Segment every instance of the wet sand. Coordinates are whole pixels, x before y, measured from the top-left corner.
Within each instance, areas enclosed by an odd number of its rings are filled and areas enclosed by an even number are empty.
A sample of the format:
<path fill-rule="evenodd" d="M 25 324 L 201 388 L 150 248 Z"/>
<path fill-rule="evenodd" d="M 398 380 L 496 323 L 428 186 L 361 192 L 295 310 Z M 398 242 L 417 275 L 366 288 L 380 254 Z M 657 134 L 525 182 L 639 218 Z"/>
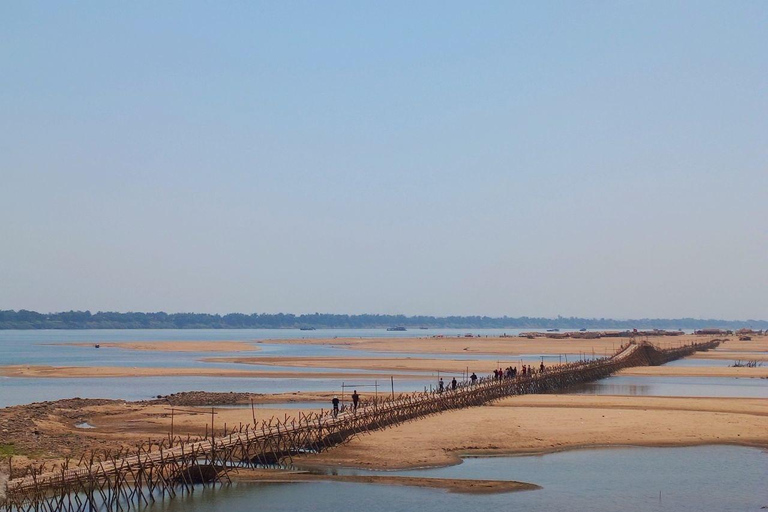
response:
<path fill-rule="evenodd" d="M 429 378 L 429 376 L 409 375 L 394 375 L 390 373 L 322 372 L 307 372 L 275 371 L 198 368 L 130 367 L 108 367 L 21 365 L 0 366 L 0 376 L 12 377 L 59 378 L 151 377 L 168 377 L 181 376 L 239 378 L 265 378 L 348 379 L 388 379 L 392 376 L 397 379 L 417 380 L 421 378 Z"/>
<path fill-rule="evenodd" d="M 435 376 L 439 373 L 448 377 L 453 375 L 460 376 L 467 372 L 474 372 L 482 376 L 490 374 L 496 367 L 518 366 L 525 364 L 538 368 L 540 360 L 527 358 L 513 360 L 509 357 L 498 361 L 486 360 L 435 359 L 423 358 L 361 358 L 355 357 L 343 358 L 317 357 L 223 357 L 221 358 L 207 358 L 203 361 L 222 363 L 237 363 L 247 365 L 256 365 L 311 368 L 323 368 L 378 371 L 409 371 L 428 372 Z M 689 367 L 675 366 L 639 367 L 622 370 L 618 375 L 653 376 L 683 376 L 768 378 L 768 365 L 753 368 L 719 367 Z M 546 363 L 549 368 L 558 365 Z"/>
<path fill-rule="evenodd" d="M 282 339 L 266 340 L 262 343 L 336 346 L 352 349 L 387 352 L 407 352 L 417 354 L 431 353 L 450 354 L 462 354 L 473 353 L 510 355 L 533 354 L 546 354 L 550 355 L 583 353 L 598 356 L 611 355 L 622 345 L 629 343 L 630 339 L 625 337 L 608 337 L 596 339 L 566 339 L 536 338 L 532 339 L 510 336 L 512 337 L 434 338 L 413 337 L 405 338 L 386 338 Z M 697 341 L 712 340 L 713 336 L 683 335 L 652 337 L 647 339 L 662 348 L 670 348 Z M 768 337 L 759 337 L 766 338 L 764 344 L 768 345 Z"/>
<path fill-rule="evenodd" d="M 327 481 L 384 485 L 393 485 L 442 489 L 455 493 L 474 494 L 488 494 L 512 492 L 541 489 L 538 485 L 522 482 L 498 480 L 451 479 L 393 476 L 357 475 L 326 475 L 295 471 L 244 470 L 233 475 L 233 481 L 240 482 L 297 483 L 302 482 Z"/>
<path fill-rule="evenodd" d="M 768 366 L 762 366 L 753 368 L 741 367 L 715 367 L 703 366 L 699 367 L 691 366 L 657 366 L 653 367 L 636 367 L 624 369 L 617 373 L 617 375 L 646 376 L 669 376 L 702 377 L 723 377 L 746 378 L 759 378 L 768 379 Z"/>
<path fill-rule="evenodd" d="M 220 358 L 207 358 L 203 361 L 221 363 L 233 363 L 257 365 L 269 365 L 290 367 L 350 369 L 384 371 L 412 371 L 453 374 L 460 375 L 467 371 L 483 375 L 490 374 L 495 368 L 504 367 L 525 364 L 538 367 L 541 360 L 537 358 L 486 360 L 469 360 L 402 357 L 398 358 L 378 357 L 347 357 L 343 358 L 331 357 L 224 357 Z"/>
<path fill-rule="evenodd" d="M 103 342 L 99 343 L 100 349 L 107 348 L 115 348 L 128 350 L 147 351 L 182 352 L 233 352 L 256 351 L 262 350 L 260 348 L 248 342 L 238 341 L 150 341 L 148 342 Z M 90 343 L 78 342 L 76 343 L 59 343 L 55 345 L 63 345 L 94 348 L 95 343 Z"/>

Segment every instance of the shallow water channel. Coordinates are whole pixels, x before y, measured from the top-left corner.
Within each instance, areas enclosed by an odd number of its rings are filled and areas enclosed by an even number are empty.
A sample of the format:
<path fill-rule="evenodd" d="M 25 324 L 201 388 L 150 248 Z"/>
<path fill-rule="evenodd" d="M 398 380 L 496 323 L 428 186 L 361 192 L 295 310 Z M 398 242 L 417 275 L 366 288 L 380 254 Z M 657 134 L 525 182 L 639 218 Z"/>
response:
<path fill-rule="evenodd" d="M 541 485 L 541 490 L 497 494 L 471 495 L 414 487 L 325 482 L 278 484 L 244 484 L 196 493 L 194 497 L 158 503 L 152 510 L 208 512 L 224 510 L 234 512 L 257 511 L 307 511 L 328 512 L 342 510 L 443 512 L 447 511 L 522 510 L 528 512 L 566 510 L 598 512 L 673 511 L 678 512 L 723 511 L 757 511 L 768 504 L 768 455 L 761 449 L 727 446 L 677 448 L 612 448 L 570 451 L 536 456 L 467 458 L 461 465 L 432 469 L 379 473 L 390 475 L 442 478 L 518 480 Z M 362 470 L 337 469 L 338 474 L 378 474 Z"/>
<path fill-rule="evenodd" d="M 755 378 L 707 377 L 647 376 L 619 376 L 610 377 L 597 381 L 569 388 L 569 394 L 652 396 L 709 397 L 746 398 L 768 398 L 768 380 Z"/>

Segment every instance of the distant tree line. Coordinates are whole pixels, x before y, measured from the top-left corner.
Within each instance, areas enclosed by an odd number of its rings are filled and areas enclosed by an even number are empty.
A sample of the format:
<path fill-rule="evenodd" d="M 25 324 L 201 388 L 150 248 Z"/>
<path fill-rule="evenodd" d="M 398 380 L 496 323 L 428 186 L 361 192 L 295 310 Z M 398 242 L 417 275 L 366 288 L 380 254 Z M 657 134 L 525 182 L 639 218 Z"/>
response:
<path fill-rule="evenodd" d="M 108 312 L 72 311 L 46 314 L 25 310 L 0 310 L 0 329 L 253 329 L 257 328 L 276 329 L 299 328 L 384 328 L 398 326 L 414 329 L 421 327 L 470 329 L 476 328 L 545 329 L 578 329 L 582 328 L 599 329 L 697 329 L 710 327 L 727 328 L 751 327 L 757 329 L 768 329 L 768 321 L 760 320 L 732 321 L 728 320 L 683 318 L 677 319 L 646 319 L 619 320 L 604 318 L 559 317 L 554 318 L 530 317 L 449 316 L 445 317 L 366 314 L 354 315 L 332 314 L 252 314 L 232 313 L 223 315 L 199 313 L 172 313 Z"/>

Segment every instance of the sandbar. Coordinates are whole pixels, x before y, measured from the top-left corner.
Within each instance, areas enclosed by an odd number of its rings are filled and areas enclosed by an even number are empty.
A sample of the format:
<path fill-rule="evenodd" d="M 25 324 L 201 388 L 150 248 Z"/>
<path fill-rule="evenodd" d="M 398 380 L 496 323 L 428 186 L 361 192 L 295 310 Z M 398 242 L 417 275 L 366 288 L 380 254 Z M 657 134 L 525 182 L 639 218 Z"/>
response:
<path fill-rule="evenodd" d="M 446 412 L 357 438 L 328 452 L 303 460 L 301 464 L 334 465 L 383 469 L 402 469 L 425 466 L 441 466 L 459 463 L 462 455 L 502 455 L 552 452 L 570 449 L 604 446 L 683 446 L 707 444 L 732 444 L 749 446 L 768 447 L 768 401 L 756 399 L 630 397 L 563 395 L 529 395 L 504 399 L 493 405 Z"/>
<path fill-rule="evenodd" d="M 144 342 L 98 342 L 100 348 L 115 348 L 128 350 L 147 351 L 180 352 L 237 352 L 258 351 L 262 349 L 248 342 L 240 341 L 146 341 Z M 58 343 L 55 345 L 62 345 L 95 348 L 95 343 L 75 342 L 77 343 Z"/>
<path fill-rule="evenodd" d="M 515 481 L 493 480 L 453 479 L 376 475 L 329 475 L 295 471 L 242 470 L 230 475 L 235 482 L 258 482 L 293 483 L 319 481 L 327 481 L 384 485 L 393 485 L 440 489 L 455 493 L 472 494 L 487 494 L 513 492 L 540 489 L 540 486 L 529 483 Z"/>
<path fill-rule="evenodd" d="M 448 354 L 465 354 L 469 353 L 511 355 L 536 354 L 556 355 L 561 354 L 576 355 L 581 353 L 598 356 L 609 356 L 616 352 L 621 346 L 629 343 L 631 339 L 624 337 L 608 337 L 596 339 L 565 339 L 537 338 L 531 339 L 513 336 L 507 337 L 445 337 L 441 338 L 429 337 L 381 338 L 346 338 L 324 339 L 318 338 L 296 339 L 276 339 L 262 341 L 266 343 L 334 346 L 349 349 L 389 352 L 405 352 L 417 354 L 433 353 Z M 682 336 L 652 337 L 647 339 L 661 348 L 677 347 L 689 343 L 710 340 L 713 336 L 683 335 Z M 748 346 L 753 351 L 764 342 L 760 341 Z"/>
<path fill-rule="evenodd" d="M 526 364 L 538 367 L 540 360 L 532 358 L 516 359 L 508 358 L 496 360 L 473 360 L 400 357 L 396 358 L 388 357 L 284 357 L 217 357 L 203 359 L 208 362 L 245 364 L 311 368 L 328 368 L 391 371 L 413 371 L 451 374 L 460 375 L 467 371 L 483 375 L 490 374 L 496 368 Z"/>
<path fill-rule="evenodd" d="M 323 372 L 276 371 L 200 368 L 129 367 L 85 366 L 10 365 L 9 365 L 0 367 L 0 375 L 8 377 L 63 378 L 95 378 L 118 377 L 174 377 L 185 376 L 208 377 L 251 378 L 355 379 L 389 379 L 393 377 L 399 379 L 417 380 L 421 378 L 429 378 L 429 376 L 409 375 L 393 375 L 389 373 Z"/>
<path fill-rule="evenodd" d="M 296 457 L 294 463 L 301 466 L 349 466 L 373 469 L 399 469 L 456 464 L 466 455 L 505 455 L 541 453 L 581 448 L 611 446 L 682 446 L 706 444 L 733 444 L 768 448 L 768 400 L 748 398 L 690 398 L 623 396 L 553 395 L 513 396 L 485 406 L 449 411 L 357 437 L 323 454 Z M 19 453 L 54 458 L 81 453 L 85 448 L 130 446 L 151 437 L 156 439 L 167 435 L 173 426 L 176 435 L 203 435 L 211 426 L 211 406 L 172 406 L 162 401 L 144 402 L 74 399 L 0 409 L 0 423 L 8 429 Z M 300 413 L 273 403 L 254 407 L 215 407 L 214 421 L 216 430 L 250 424 L 274 417 L 295 417 Z M 299 401 L 328 400 L 328 394 L 290 394 L 256 397 L 257 401 Z M 82 429 L 75 426 L 86 421 L 95 428 Z M 328 407 L 317 401 L 316 409 Z"/>
<path fill-rule="evenodd" d="M 762 366 L 750 368 L 746 367 L 719 367 L 703 366 L 699 367 L 691 366 L 664 366 L 657 366 L 633 367 L 621 370 L 617 375 L 645 376 L 670 376 L 693 377 L 724 377 L 747 378 L 768 378 L 768 366 Z"/>

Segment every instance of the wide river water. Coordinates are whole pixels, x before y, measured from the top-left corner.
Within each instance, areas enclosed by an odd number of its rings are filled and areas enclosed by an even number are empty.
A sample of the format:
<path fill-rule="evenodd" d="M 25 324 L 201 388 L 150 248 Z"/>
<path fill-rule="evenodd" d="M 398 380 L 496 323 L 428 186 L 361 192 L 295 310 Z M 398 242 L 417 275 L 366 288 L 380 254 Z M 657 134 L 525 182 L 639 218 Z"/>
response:
<path fill-rule="evenodd" d="M 649 511 L 690 512 L 734 512 L 757 511 L 768 504 L 768 458 L 762 449 L 727 446 L 677 448 L 619 448 L 580 450 L 533 456 L 468 458 L 460 465 L 441 468 L 383 473 L 339 468 L 335 472 L 341 474 L 382 474 L 419 477 L 477 479 L 514 480 L 538 484 L 542 490 L 482 495 L 467 495 L 432 489 L 382 485 L 327 482 L 272 484 L 240 484 L 227 488 L 209 489 L 192 497 L 159 503 L 150 510 L 202 512 L 299 511 L 334 512 L 342 510 L 374 512 L 395 511 L 442 512 L 451 511 L 509 511 L 546 512 L 564 510 L 591 512 L 645 512 Z"/>
<path fill-rule="evenodd" d="M 468 332 L 481 336 L 518 335 L 521 329 L 435 329 L 400 332 L 381 329 L 323 329 L 313 331 L 256 329 L 236 330 L 16 330 L 0 331 L 0 365 L 102 366 L 184 368 L 226 368 L 242 370 L 286 371 L 301 374 L 301 378 L 260 378 L 173 376 L 130 378 L 20 378 L 0 377 L 0 407 L 72 397 L 141 400 L 183 391 L 202 390 L 224 392 L 232 391 L 262 393 L 341 390 L 342 380 L 323 376 L 329 369 L 205 362 L 201 359 L 213 356 L 305 357 L 316 356 L 339 358 L 377 356 L 488 360 L 487 368 L 471 369 L 479 374 L 490 373 L 500 359 L 502 367 L 515 362 L 510 356 L 467 354 L 412 354 L 405 345 L 402 352 L 376 352 L 328 346 L 270 343 L 269 340 L 313 338 L 358 338 L 379 337 L 398 338 L 435 335 L 460 336 Z M 575 393 L 662 396 L 704 396 L 768 398 L 768 382 L 752 379 L 676 377 L 639 377 L 617 376 L 576 389 Z M 238 341 L 255 342 L 253 351 L 225 353 L 142 351 L 115 348 L 66 345 L 70 343 L 118 343 L 133 341 L 207 341 L 214 345 L 217 341 Z M 394 380 L 394 392 L 410 392 L 436 384 L 436 374 L 426 372 L 396 372 L 404 376 Z M 362 376 L 344 384 L 353 384 L 368 392 L 390 389 L 390 381 Z M 546 363 L 577 359 L 574 354 L 565 355 L 525 354 L 514 359 L 542 360 Z M 699 365 L 722 365 L 724 361 L 687 359 L 670 364 Z M 359 374 L 386 373 L 362 370 L 349 370 Z"/>
<path fill-rule="evenodd" d="M 307 391 L 325 391 L 339 389 L 343 381 L 322 376 L 330 369 L 206 362 L 201 360 L 213 356 L 303 357 L 314 356 L 338 358 L 377 356 L 396 357 L 422 357 L 444 359 L 488 360 L 487 368 L 477 369 L 479 374 L 490 373 L 502 356 L 470 354 L 412 354 L 405 351 L 384 353 L 327 346 L 269 343 L 269 340 L 313 338 L 364 338 L 377 337 L 398 338 L 441 335 L 461 336 L 468 332 L 481 336 L 518 335 L 521 329 L 419 329 L 402 332 L 379 329 L 323 329 L 314 331 L 255 329 L 235 330 L 14 330 L 0 331 L 0 365 L 95 366 L 185 368 L 284 371 L 302 374 L 301 378 L 254 378 L 175 376 L 128 378 L 20 378 L 0 377 L 0 407 L 73 397 L 142 400 L 182 391 L 202 390 L 222 392 L 229 391 L 264 393 Z M 142 351 L 105 347 L 96 350 L 91 344 L 155 341 L 197 342 L 238 341 L 255 342 L 253 351 L 242 351 L 233 353 Z M 410 392 L 436 384 L 437 377 L 429 372 L 399 372 L 407 377 L 394 380 L 394 392 Z M 363 391 L 374 392 L 376 384 L 383 390 L 390 390 L 390 380 L 361 377 L 345 384 L 358 384 Z M 552 363 L 564 359 L 575 360 L 577 356 L 526 354 L 518 357 Z M 348 370 L 359 374 L 388 372 L 360 370 Z M 76 346 L 71 343 L 84 343 L 88 346 Z"/>

